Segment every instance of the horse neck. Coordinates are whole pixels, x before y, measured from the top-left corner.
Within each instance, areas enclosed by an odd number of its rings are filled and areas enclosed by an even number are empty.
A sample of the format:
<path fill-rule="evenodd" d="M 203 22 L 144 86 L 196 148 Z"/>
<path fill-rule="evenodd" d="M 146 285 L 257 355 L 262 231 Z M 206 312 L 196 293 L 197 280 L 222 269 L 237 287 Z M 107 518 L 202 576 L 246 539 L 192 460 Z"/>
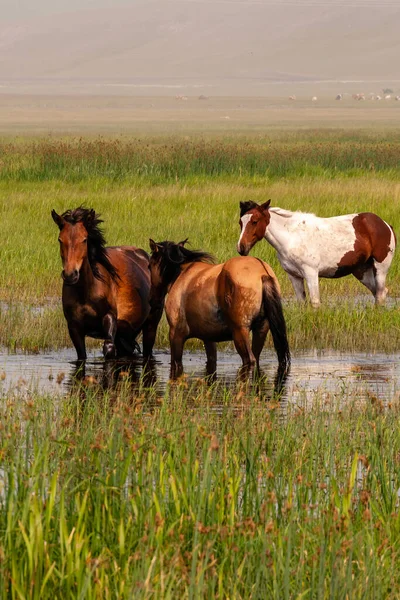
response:
<path fill-rule="evenodd" d="M 293 217 L 282 216 L 274 212 L 270 212 L 270 221 L 266 229 L 265 238 L 277 251 L 288 246 L 291 238 L 291 233 L 295 225 Z"/>
<path fill-rule="evenodd" d="M 81 293 L 84 292 L 85 297 L 90 297 L 91 293 L 96 289 L 98 282 L 93 273 L 88 257 L 86 257 L 83 262 L 80 270 L 80 274 L 79 279 L 76 285 L 77 289 L 80 289 Z"/>
<path fill-rule="evenodd" d="M 163 298 L 169 293 L 172 287 L 182 274 L 186 272 L 191 266 L 199 263 L 193 262 L 189 262 L 181 265 L 180 266 L 179 270 L 174 277 L 173 276 L 169 282 L 165 282 L 165 284 L 161 293 Z"/>

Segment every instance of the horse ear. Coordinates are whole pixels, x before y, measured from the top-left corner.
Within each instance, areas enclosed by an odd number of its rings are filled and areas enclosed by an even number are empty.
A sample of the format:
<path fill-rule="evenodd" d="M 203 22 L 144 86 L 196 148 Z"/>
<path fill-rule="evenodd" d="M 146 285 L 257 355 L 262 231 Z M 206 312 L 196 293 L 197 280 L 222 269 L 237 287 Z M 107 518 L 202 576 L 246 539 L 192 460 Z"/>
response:
<path fill-rule="evenodd" d="M 188 242 L 188 238 L 186 238 L 186 239 L 178 243 L 178 246 L 183 247 L 184 247 L 187 242 Z"/>
<path fill-rule="evenodd" d="M 268 209 L 271 203 L 271 199 L 270 199 L 264 203 L 261 206 L 260 204 L 260 209 L 263 211 L 269 210 Z"/>
<path fill-rule="evenodd" d="M 149 242 L 150 248 L 153 253 L 158 252 L 158 246 L 156 242 L 152 239 L 150 237 Z"/>
<path fill-rule="evenodd" d="M 54 209 L 51 211 L 51 215 L 55 223 L 56 223 L 60 230 L 62 229 L 65 223 L 65 222 L 62 216 L 58 215 Z"/>

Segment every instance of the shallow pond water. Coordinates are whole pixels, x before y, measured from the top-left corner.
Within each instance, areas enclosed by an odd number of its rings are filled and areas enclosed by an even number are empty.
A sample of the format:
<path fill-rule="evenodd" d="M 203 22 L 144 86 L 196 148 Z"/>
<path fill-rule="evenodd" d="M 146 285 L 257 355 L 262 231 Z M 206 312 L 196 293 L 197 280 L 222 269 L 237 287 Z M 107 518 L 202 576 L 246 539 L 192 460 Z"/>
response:
<path fill-rule="evenodd" d="M 284 388 L 283 397 L 289 402 L 306 402 L 318 395 L 323 399 L 338 396 L 342 400 L 360 398 L 375 398 L 387 402 L 395 397 L 400 389 L 400 354 L 388 354 L 344 353 L 330 350 L 295 352 L 292 356 L 292 367 Z M 24 394 L 36 392 L 64 395 L 69 391 L 76 378 L 75 351 L 70 349 L 59 352 L 42 353 L 35 355 L 0 353 L 0 393 L 17 393 Z M 128 377 L 132 385 L 155 386 L 158 393 L 163 393 L 169 380 L 170 352 L 160 350 L 155 352 L 155 363 L 144 380 L 140 359 L 128 362 L 104 361 L 99 351 L 92 353 L 87 360 L 84 373 L 80 372 L 77 379 L 101 385 L 105 388 L 111 388 Z M 223 386 L 234 387 L 240 379 L 240 360 L 236 352 L 220 351 L 218 357 L 216 380 Z M 205 353 L 198 351 L 184 353 L 184 370 L 189 384 L 205 377 Z M 264 351 L 261 362 L 263 377 L 262 389 L 266 396 L 271 395 L 277 366 L 275 354 L 271 351 Z"/>

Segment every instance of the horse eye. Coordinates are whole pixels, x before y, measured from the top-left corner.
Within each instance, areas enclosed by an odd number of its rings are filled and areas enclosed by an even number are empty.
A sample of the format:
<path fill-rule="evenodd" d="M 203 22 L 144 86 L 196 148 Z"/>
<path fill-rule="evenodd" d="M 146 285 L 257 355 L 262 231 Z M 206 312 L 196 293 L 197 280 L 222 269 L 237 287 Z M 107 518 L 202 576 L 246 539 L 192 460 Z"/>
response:
<path fill-rule="evenodd" d="M 62 241 L 60 238 L 59 239 L 58 237 L 58 241 L 61 245 Z"/>
<path fill-rule="evenodd" d="M 259 221 L 258 220 L 256 221 L 251 222 L 254 224 L 252 225 L 257 225 Z"/>
<path fill-rule="evenodd" d="M 87 238 L 83 240 L 83 243 L 87 243 Z"/>

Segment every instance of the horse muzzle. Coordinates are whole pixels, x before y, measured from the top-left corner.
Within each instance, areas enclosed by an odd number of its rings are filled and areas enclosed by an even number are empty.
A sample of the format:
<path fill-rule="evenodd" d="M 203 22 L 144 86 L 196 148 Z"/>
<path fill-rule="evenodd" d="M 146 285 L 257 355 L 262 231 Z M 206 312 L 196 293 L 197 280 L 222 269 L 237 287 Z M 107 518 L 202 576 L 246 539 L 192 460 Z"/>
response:
<path fill-rule="evenodd" d="M 238 244 L 237 246 L 237 250 L 240 255 L 243 256 L 247 256 L 250 250 L 251 249 L 247 246 L 243 246 L 242 244 Z"/>
<path fill-rule="evenodd" d="M 79 279 L 79 271 L 76 269 L 67 274 L 63 269 L 61 276 L 65 284 L 69 285 L 73 285 L 77 283 Z"/>

